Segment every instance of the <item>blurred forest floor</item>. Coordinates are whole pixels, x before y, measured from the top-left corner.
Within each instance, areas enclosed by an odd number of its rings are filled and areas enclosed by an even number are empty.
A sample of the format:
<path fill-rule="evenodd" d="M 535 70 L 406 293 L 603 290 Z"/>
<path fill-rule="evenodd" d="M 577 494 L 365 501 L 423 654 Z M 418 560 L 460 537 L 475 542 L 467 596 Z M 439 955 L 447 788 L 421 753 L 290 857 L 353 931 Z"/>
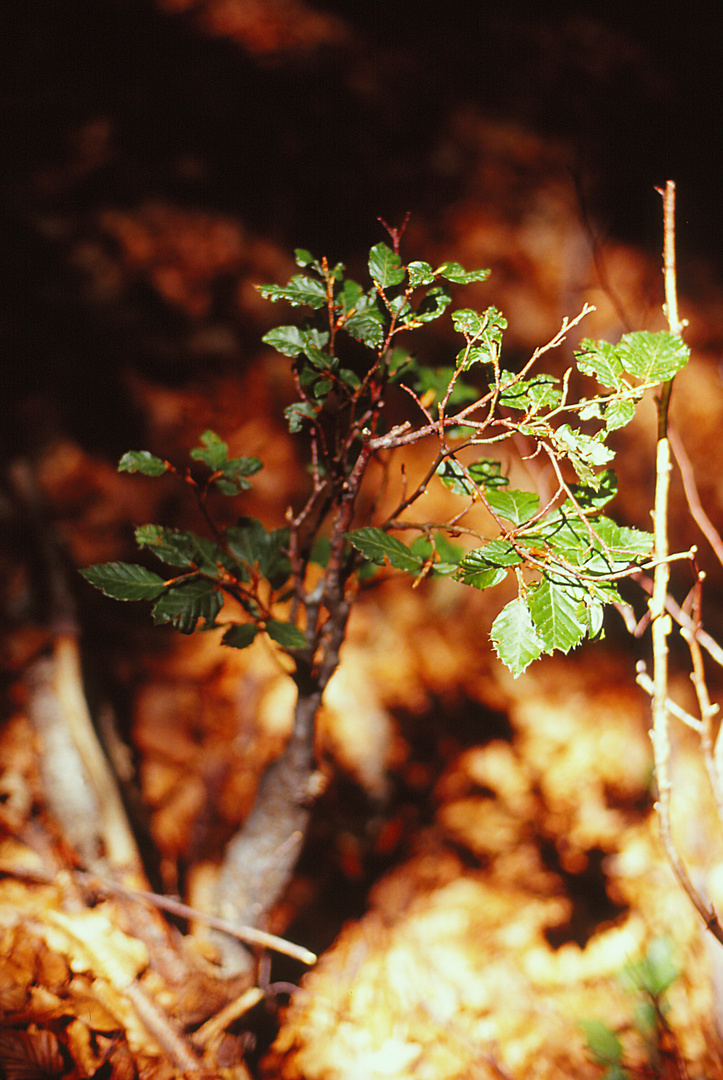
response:
<path fill-rule="evenodd" d="M 599 1020 L 620 1033 L 631 1077 L 721 1077 L 719 960 L 659 851 L 653 814 L 647 702 L 634 683 L 634 662 L 648 647 L 611 623 L 605 644 L 541 664 L 514 683 L 490 654 L 487 630 L 497 610 L 486 596 L 442 583 L 387 582 L 360 600 L 319 727 L 319 759 L 328 780 L 296 878 L 270 929 L 324 956 L 308 975 L 300 961 L 276 956 L 255 987 L 222 985 L 200 925 L 185 939 L 150 906 L 81 876 L 82 859 L 49 810 L 42 740 L 32 722 L 43 694 L 83 694 L 110 748 L 155 889 L 201 907 L 224 846 L 250 807 L 259 774 L 289 732 L 292 691 L 270 646 L 220 651 L 214 633 L 185 638 L 151 627 L 147 612 L 113 604 L 82 585 L 76 567 L 134 556 L 133 523 L 197 527 L 192 508 L 171 485 L 115 473 L 121 452 L 142 448 L 181 464 L 206 427 L 265 464 L 242 511 L 279 526 L 307 480 L 281 416 L 293 390 L 284 362 L 259 343 L 276 316 L 253 286 L 290 277 L 297 245 L 363 273 L 366 251 L 411 209 L 405 255 L 493 269 L 472 302 L 499 307 L 508 318 L 507 358 L 527 356 L 588 300 L 597 306 L 580 335 L 616 340 L 626 330 L 662 328 L 660 199 L 652 189 L 672 177 L 679 185 L 680 291 L 694 359 L 676 384 L 672 408 L 711 519 L 723 524 L 720 441 L 723 418 L 723 215 L 712 199 L 722 182 L 720 36 L 702 17 L 666 23 L 652 4 L 613 5 L 507 3 L 500 15 L 468 3 L 367 5 L 286 0 L 38 0 L 3 17 L 3 354 L 0 502 L 4 689 L 0 749 L 0 1070 L 11 1077 L 169 1077 L 195 1072 L 215 1076 L 331 1080 L 598 1077 L 605 1071 L 588 1053 L 580 1021 Z M 674 757 L 680 844 L 712 899 L 723 886 L 710 837 L 718 835 L 690 736 L 678 733 Z M 653 409 L 649 402 L 619 440 L 620 518 L 647 529 L 653 474 Z M 647 1045 L 633 1023 L 644 996 L 620 983 L 623 966 L 662 939 L 680 970 L 667 996 L 670 1010 Z M 707 629 L 721 633 L 721 570 L 704 548 Z M 676 549 L 701 542 L 674 478 L 672 532 Z M 431 333 L 429 362 L 444 363 L 455 345 Z M 672 688 L 684 703 L 692 690 L 675 668 Z M 690 585 L 683 573 L 673 581 L 682 598 Z"/>

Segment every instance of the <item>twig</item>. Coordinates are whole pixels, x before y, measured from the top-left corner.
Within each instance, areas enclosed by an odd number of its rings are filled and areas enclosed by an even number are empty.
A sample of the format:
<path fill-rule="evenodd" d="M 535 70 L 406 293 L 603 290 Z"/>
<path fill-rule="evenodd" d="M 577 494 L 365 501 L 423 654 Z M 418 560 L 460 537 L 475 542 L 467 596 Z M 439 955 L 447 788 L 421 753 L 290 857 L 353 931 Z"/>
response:
<path fill-rule="evenodd" d="M 288 956 L 308 965 L 314 964 L 318 956 L 309 950 L 279 937 L 251 927 L 240 926 L 209 915 L 172 898 L 142 890 L 133 890 L 95 875 L 80 871 L 71 871 L 71 877 L 85 888 L 145 902 L 180 917 L 200 921 L 250 944 L 256 944 Z M 55 881 L 56 874 L 39 866 L 25 867 L 0 861 L 0 875 L 46 884 Z"/>
<path fill-rule="evenodd" d="M 147 1030 L 154 1038 L 176 1067 L 186 1073 L 197 1073 L 205 1068 L 186 1039 L 176 1027 L 174 1023 L 145 992 L 138 983 L 134 981 L 122 988 L 122 993 L 131 1001 L 138 1016 Z"/>
<path fill-rule="evenodd" d="M 263 999 L 265 995 L 263 990 L 258 987 L 251 987 L 238 997 L 225 1006 L 197 1029 L 190 1038 L 193 1044 L 200 1048 L 204 1048 L 215 1038 L 221 1035 L 228 1027 L 251 1009 Z"/>
<path fill-rule="evenodd" d="M 668 435 L 668 413 L 673 379 L 662 385 L 657 401 L 658 435 L 657 442 L 654 514 L 654 558 L 656 563 L 652 594 L 649 604 L 652 626 L 653 658 L 652 739 L 658 795 L 656 805 L 661 840 L 672 868 L 679 882 L 710 931 L 723 945 L 723 929 L 713 908 L 707 906 L 695 887 L 672 838 L 669 717 L 668 700 L 668 637 L 672 628 L 671 618 L 666 609 L 669 579 L 668 546 L 668 510 L 671 463 Z M 669 180 L 663 194 L 664 208 L 664 268 L 666 301 L 665 308 L 671 332 L 679 335 L 683 327 L 678 318 L 675 259 L 675 184 Z"/>
<path fill-rule="evenodd" d="M 672 700 L 672 699 L 666 698 L 666 706 L 670 714 L 674 716 L 687 726 L 700 734 L 702 730 L 702 724 L 701 720 L 693 716 Z M 644 661 L 639 661 L 637 667 L 636 681 L 641 688 L 652 698 L 654 694 L 655 690 L 654 684 L 647 672 Z"/>
<path fill-rule="evenodd" d="M 206 914 L 175 899 L 144 890 L 129 889 L 78 871 L 74 876 L 87 885 L 138 900 L 144 901 L 160 909 L 180 917 L 200 921 L 212 928 L 221 931 L 249 944 L 256 945 L 281 953 L 308 965 L 316 964 L 317 956 L 313 952 L 277 936 L 258 929 L 246 926 L 240 926 L 230 921 Z"/>
<path fill-rule="evenodd" d="M 687 502 L 691 515 L 712 548 L 719 562 L 723 567 L 723 540 L 703 508 L 696 483 L 692 464 L 679 435 L 674 426 L 670 424 L 669 431 L 669 440 L 681 477 Z"/>
<path fill-rule="evenodd" d="M 723 647 L 713 639 L 711 635 L 701 628 L 696 629 L 690 616 L 685 613 L 669 593 L 665 599 L 665 610 L 681 627 L 695 631 L 697 640 L 701 646 L 719 666 L 723 667 Z M 633 576 L 644 591 L 652 594 L 653 581 L 643 573 Z"/>

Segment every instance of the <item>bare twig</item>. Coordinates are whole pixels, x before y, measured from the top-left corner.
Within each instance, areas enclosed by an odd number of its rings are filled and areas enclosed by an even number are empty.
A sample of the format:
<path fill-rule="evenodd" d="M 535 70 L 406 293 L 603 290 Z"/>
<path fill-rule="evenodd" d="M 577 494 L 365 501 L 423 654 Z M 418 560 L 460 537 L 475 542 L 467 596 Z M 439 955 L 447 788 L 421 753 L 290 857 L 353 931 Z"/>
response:
<path fill-rule="evenodd" d="M 723 540 L 703 508 L 695 479 L 693 467 L 680 436 L 672 423 L 669 427 L 669 440 L 681 477 L 687 502 L 691 515 L 712 548 L 719 562 L 723 567 Z"/>
<path fill-rule="evenodd" d="M 654 510 L 654 558 L 656 563 L 652 594 L 649 604 L 652 625 L 653 657 L 652 739 L 658 795 L 656 806 L 661 840 L 672 868 L 679 882 L 710 931 L 723 945 L 723 929 L 713 908 L 707 905 L 695 887 L 673 840 L 671 821 L 671 793 L 668 688 L 668 637 L 672 628 L 671 618 L 666 609 L 669 579 L 668 546 L 668 510 L 671 463 L 668 435 L 668 414 L 672 383 L 671 379 L 661 387 L 657 402 L 658 425 L 657 430 L 656 479 Z M 662 193 L 664 204 L 664 268 L 666 303 L 665 308 L 671 332 L 679 335 L 683 327 L 678 316 L 675 259 L 675 184 L 670 180 Z"/>

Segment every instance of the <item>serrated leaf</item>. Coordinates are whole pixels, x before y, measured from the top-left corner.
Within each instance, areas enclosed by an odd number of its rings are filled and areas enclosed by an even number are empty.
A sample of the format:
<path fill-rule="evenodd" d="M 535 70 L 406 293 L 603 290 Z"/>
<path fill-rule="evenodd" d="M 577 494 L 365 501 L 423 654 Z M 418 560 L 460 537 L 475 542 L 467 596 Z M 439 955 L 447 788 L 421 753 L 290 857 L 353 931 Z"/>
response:
<path fill-rule="evenodd" d="M 306 645 L 306 639 L 304 633 L 295 625 L 291 623 L 274 620 L 268 620 L 265 627 L 269 637 L 284 649 L 293 649 L 304 648 Z"/>
<path fill-rule="evenodd" d="M 222 595 L 213 582 L 196 579 L 168 588 L 151 610 L 155 623 L 170 623 L 183 634 L 190 634 L 195 630 L 199 620 L 203 620 L 206 629 L 212 627 L 223 603 Z"/>
<path fill-rule="evenodd" d="M 601 517 L 594 522 L 595 533 L 612 552 L 623 554 L 629 557 L 646 557 L 650 555 L 654 542 L 654 537 L 651 533 L 633 528 L 619 525 L 608 517 Z"/>
<path fill-rule="evenodd" d="M 277 588 L 289 578 L 290 566 L 286 552 L 289 540 L 289 529 L 284 528 L 267 532 L 261 522 L 249 517 L 243 517 L 238 525 L 229 527 L 226 531 L 226 538 L 230 552 L 250 569 L 257 567 L 260 574 L 268 580 L 273 587 Z"/>
<path fill-rule="evenodd" d="M 413 314 L 410 323 L 427 323 L 435 320 L 442 315 L 451 302 L 451 296 L 446 286 L 438 285 L 430 289 Z"/>
<path fill-rule="evenodd" d="M 620 429 L 630 423 L 634 417 L 635 411 L 635 402 L 628 400 L 618 400 L 616 399 L 608 403 L 604 410 L 604 419 L 608 431 Z"/>
<path fill-rule="evenodd" d="M 576 356 L 576 362 L 579 372 L 593 376 L 602 385 L 617 389 L 621 386 L 623 370 L 622 361 L 614 346 L 607 342 L 595 342 L 590 339 L 584 339 Z"/>
<path fill-rule="evenodd" d="M 518 490 L 490 490 L 484 494 L 490 506 L 497 515 L 515 525 L 520 525 L 526 522 L 536 514 L 539 509 L 539 496 L 534 493 Z"/>
<path fill-rule="evenodd" d="M 524 561 L 522 556 L 509 541 L 500 539 L 491 541 L 481 548 L 468 552 L 459 563 L 456 578 L 464 583 L 479 588 L 486 588 L 501 581 L 505 576 L 506 568 L 520 564 Z M 488 575 L 483 578 L 478 575 Z M 501 569 L 502 574 L 496 573 Z M 495 574 L 488 574 L 493 570 Z"/>
<path fill-rule="evenodd" d="M 386 323 L 383 315 L 379 312 L 368 310 L 354 314 L 345 322 L 344 327 L 350 336 L 372 349 L 379 349 L 384 344 L 386 333 Z"/>
<path fill-rule="evenodd" d="M 312 419 L 317 415 L 318 409 L 312 402 L 296 402 L 284 409 L 284 415 L 287 420 L 290 433 L 294 434 L 299 432 L 303 429 L 305 420 Z"/>
<path fill-rule="evenodd" d="M 222 638 L 221 644 L 227 646 L 239 649 L 245 648 L 251 645 L 257 636 L 258 628 L 254 623 L 247 623 L 245 624 L 237 624 L 227 629 Z"/>
<path fill-rule="evenodd" d="M 154 600 L 163 590 L 166 582 L 158 575 L 139 565 L 116 562 L 112 562 L 84 568 L 80 572 L 83 577 L 106 595 L 118 600 L 125 601 Z"/>
<path fill-rule="evenodd" d="M 586 1036 L 588 1047 L 592 1053 L 601 1063 L 615 1065 L 621 1061 L 623 1050 L 622 1043 L 618 1037 L 603 1021 L 595 1019 L 594 1020 L 580 1021 L 580 1025 Z"/>
<path fill-rule="evenodd" d="M 579 618 L 579 605 L 582 586 L 571 578 L 567 584 L 558 584 L 544 577 L 541 581 L 531 587 L 528 593 L 528 603 L 534 624 L 546 652 L 550 653 L 556 650 L 567 653 L 584 638 L 587 630 L 588 620 Z"/>
<path fill-rule="evenodd" d="M 435 280 L 435 275 L 433 269 L 429 263 L 422 261 L 414 261 L 407 265 L 407 270 L 409 277 L 409 285 L 414 288 L 424 285 L 432 284 Z"/>
<path fill-rule="evenodd" d="M 325 306 L 327 302 L 326 288 L 321 282 L 303 275 L 295 275 L 286 286 L 264 285 L 258 287 L 260 294 L 266 299 L 273 301 L 285 300 L 292 306 L 308 306 L 315 310 Z"/>
<path fill-rule="evenodd" d="M 452 321 L 454 330 L 462 334 L 469 339 L 475 340 L 480 335 L 485 327 L 486 323 L 485 316 L 478 313 L 470 309 L 461 309 L 452 313 Z"/>
<path fill-rule="evenodd" d="M 221 475 L 214 478 L 215 485 L 219 491 L 228 496 L 234 496 L 250 489 L 252 485 L 247 478 L 256 474 L 263 467 L 260 459 L 253 457 L 241 457 L 228 460 L 221 467 Z"/>
<path fill-rule="evenodd" d="M 498 400 L 500 405 L 526 412 L 534 413 L 544 408 L 552 408 L 558 405 L 561 399 L 561 392 L 558 388 L 559 381 L 554 376 L 547 374 L 540 374 L 529 380 L 521 379 L 514 381 L 515 377 L 514 372 L 502 371 L 500 375 L 500 390 Z M 490 389 L 494 389 L 494 384 L 490 384 Z"/>
<path fill-rule="evenodd" d="M 487 567 L 476 572 L 471 569 L 463 568 L 460 562 L 455 568 L 455 579 L 466 585 L 482 591 L 500 584 L 507 577 L 507 569 L 500 567 Z"/>
<path fill-rule="evenodd" d="M 667 331 L 654 333 L 647 331 L 639 331 L 624 335 L 615 350 L 625 370 L 636 377 L 648 382 L 658 383 L 668 381 L 687 364 L 691 352 L 680 337 Z"/>
<path fill-rule="evenodd" d="M 409 548 L 397 538 L 376 527 L 364 527 L 346 535 L 351 544 L 369 560 L 377 565 L 383 565 L 386 558 L 393 568 L 413 573 L 417 573 L 423 565 L 423 559 L 413 555 Z"/>
<path fill-rule="evenodd" d="M 361 286 L 356 282 L 350 279 L 344 282 L 343 285 L 336 294 L 335 299 L 344 315 L 355 309 L 362 299 L 364 292 Z"/>
<path fill-rule="evenodd" d="M 598 479 L 593 467 L 605 464 L 615 456 L 614 451 L 604 444 L 604 433 L 592 436 L 571 428 L 569 424 L 562 424 L 551 435 L 558 453 L 566 455 L 582 483 L 597 487 Z"/>
<path fill-rule="evenodd" d="M 197 547 L 191 534 L 152 524 L 148 524 L 135 528 L 135 539 L 138 546 L 148 548 L 163 562 L 175 567 L 191 567 Z"/>
<path fill-rule="evenodd" d="M 220 471 L 227 462 L 228 454 L 228 445 L 213 430 L 207 430 L 199 437 L 203 447 L 191 449 L 190 454 L 192 459 L 204 462 L 212 472 Z"/>
<path fill-rule="evenodd" d="M 618 486 L 617 476 L 613 470 L 607 470 L 597 475 L 597 488 L 583 485 L 571 485 L 570 489 L 578 505 L 583 509 L 599 509 L 606 505 L 617 494 Z M 565 504 L 567 511 L 573 511 L 573 505 L 568 500 Z"/>
<path fill-rule="evenodd" d="M 603 403 L 594 399 L 581 407 L 578 414 L 581 420 L 585 421 L 595 419 L 601 419 L 603 416 Z"/>
<path fill-rule="evenodd" d="M 299 248 L 294 249 L 295 260 L 297 265 L 302 268 L 315 264 L 315 260 L 312 254 L 307 249 Z"/>
<path fill-rule="evenodd" d="M 278 327 L 270 331 L 262 337 L 262 341 L 269 345 L 282 355 L 292 358 L 296 357 L 303 351 L 304 343 L 304 336 L 298 327 L 290 325 Z"/>
<path fill-rule="evenodd" d="M 498 656 L 516 678 L 523 673 L 529 664 L 540 656 L 544 649 L 544 645 L 537 632 L 527 603 L 524 598 L 519 597 L 506 605 L 493 622 L 491 630 L 491 638 Z"/>
<path fill-rule="evenodd" d="M 501 474 L 501 463 L 494 459 L 482 459 L 467 466 L 467 472 L 473 483 L 471 483 L 458 461 L 454 458 L 448 458 L 437 468 L 436 473 L 445 485 L 456 494 L 466 495 L 472 497 L 476 496 L 476 488 L 483 488 L 487 490 L 508 486 L 509 480 Z"/>
<path fill-rule="evenodd" d="M 452 282 L 460 284 L 465 284 L 484 281 L 489 277 L 490 269 L 482 269 L 470 271 L 466 271 L 458 262 L 445 262 L 436 271 L 437 276 L 441 276 Z"/>
<path fill-rule="evenodd" d="M 400 284 L 404 280 L 406 272 L 402 266 L 400 257 L 384 243 L 379 243 L 370 250 L 368 265 L 370 276 L 383 289 Z"/>
<path fill-rule="evenodd" d="M 147 476 L 156 477 L 168 471 L 169 466 L 165 461 L 147 451 L 131 451 L 124 454 L 120 460 L 117 468 L 119 472 L 140 473 Z"/>

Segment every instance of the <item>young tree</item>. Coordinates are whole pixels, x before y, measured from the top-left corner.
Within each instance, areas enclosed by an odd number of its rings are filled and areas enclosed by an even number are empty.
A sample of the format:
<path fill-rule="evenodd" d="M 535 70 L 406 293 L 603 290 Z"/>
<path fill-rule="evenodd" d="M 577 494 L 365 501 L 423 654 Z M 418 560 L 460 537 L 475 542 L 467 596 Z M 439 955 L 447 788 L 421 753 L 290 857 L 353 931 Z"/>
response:
<path fill-rule="evenodd" d="M 601 636 L 605 606 L 620 604 L 619 582 L 653 569 L 657 578 L 651 608 L 656 646 L 654 698 L 656 753 L 659 776 L 665 776 L 666 677 L 664 671 L 668 553 L 662 484 L 668 468 L 660 450 L 654 535 L 619 524 L 604 512 L 617 490 L 610 436 L 631 421 L 636 405 L 647 391 L 662 386 L 659 447 L 666 440 L 665 409 L 672 379 L 689 358 L 669 296 L 670 331 L 628 333 L 616 345 L 584 339 L 575 354 L 575 368 L 589 392 L 572 394 L 572 367 L 559 377 L 542 369 L 541 363 L 593 309 L 586 305 L 516 371 L 504 366 L 502 344 L 506 321 L 497 308 L 452 310 L 451 323 L 461 346 L 447 367 L 428 368 L 409 348 L 427 324 L 446 315 L 455 286 L 484 282 L 487 270 L 466 270 L 457 263 L 401 262 L 401 228 L 370 250 L 367 287 L 345 277 L 345 268 L 297 249 L 299 272 L 284 286 L 261 286 L 262 296 L 303 310 L 303 320 L 271 330 L 263 340 L 290 361 L 298 398 L 285 410 L 289 427 L 308 453 L 310 485 L 302 506 L 288 512 L 286 527 L 270 530 L 248 515 L 220 530 L 208 508 L 212 491 L 240 501 L 262 463 L 254 457 L 229 458 L 227 444 L 212 431 L 205 432 L 186 472 L 144 450 L 126 453 L 118 468 L 152 477 L 172 473 L 192 488 L 209 527 L 205 536 L 149 523 L 136 529 L 136 540 L 171 570 L 166 577 L 135 564 L 111 563 L 84 569 L 86 579 L 117 600 L 152 600 L 154 620 L 188 632 L 219 627 L 223 645 L 243 649 L 264 633 L 290 658 L 297 692 L 293 731 L 283 752 L 262 777 L 253 810 L 227 848 L 216 888 L 216 914 L 241 925 L 261 927 L 289 881 L 304 840 L 315 797 L 314 725 L 324 692 L 338 665 L 350 612 L 359 589 L 387 565 L 416 578 L 442 574 L 474 589 L 489 590 L 511 576 L 517 592 L 494 619 L 491 637 L 496 653 L 516 677 L 539 656 Z M 425 439 L 435 444 L 425 475 L 410 491 L 405 485 L 393 511 L 383 510 L 369 479 L 372 462 L 387 472 L 396 468 L 393 451 Z M 556 480 L 552 497 L 512 487 L 498 457 L 500 446 L 521 436 L 531 456 L 548 462 Z M 457 508 L 445 521 L 414 520 L 414 506 L 431 483 L 442 483 L 460 500 Z M 222 934 L 217 940 L 228 971 L 247 968 L 250 954 L 236 941 Z M 388 417 L 403 406 L 408 417 L 398 424 Z"/>

